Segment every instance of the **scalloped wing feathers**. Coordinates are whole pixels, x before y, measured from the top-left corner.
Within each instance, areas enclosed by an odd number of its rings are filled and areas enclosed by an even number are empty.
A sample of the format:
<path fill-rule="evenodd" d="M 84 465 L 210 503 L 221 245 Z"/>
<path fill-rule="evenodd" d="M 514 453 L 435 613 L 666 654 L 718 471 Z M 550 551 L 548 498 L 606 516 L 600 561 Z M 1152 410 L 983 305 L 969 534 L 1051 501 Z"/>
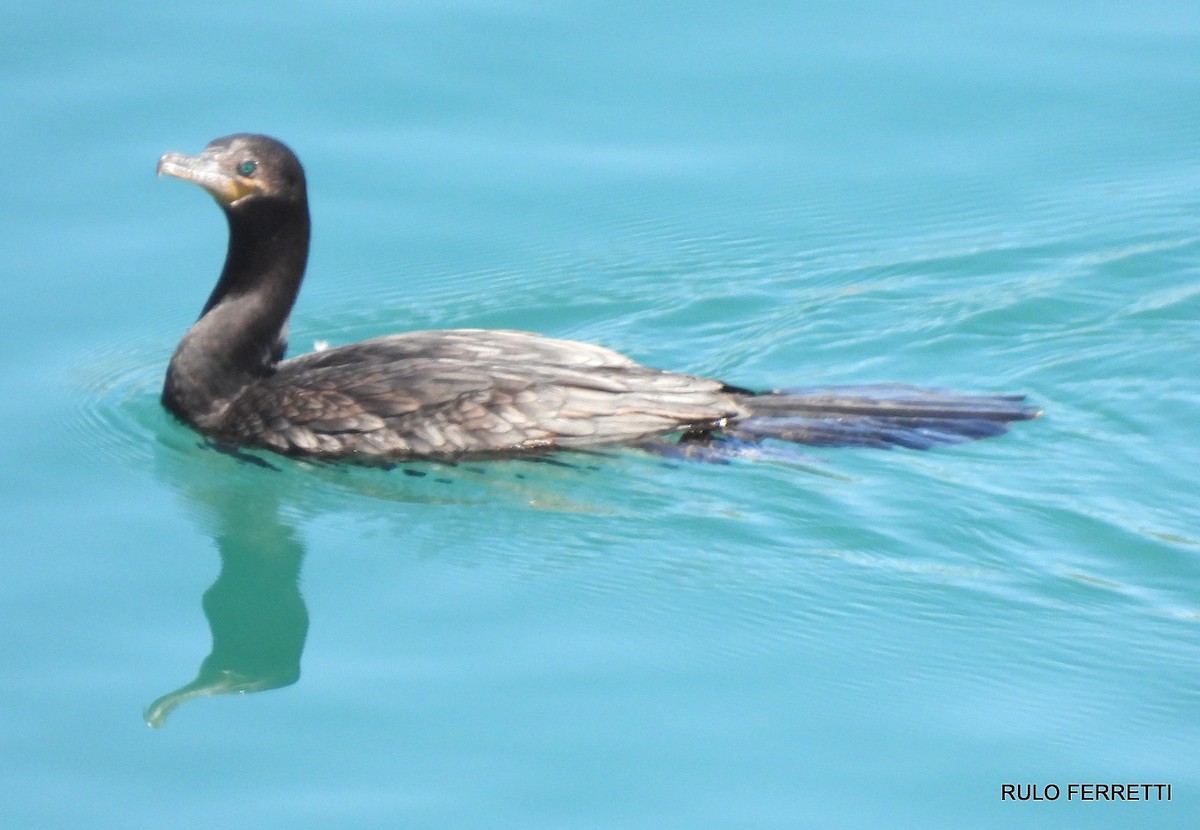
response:
<path fill-rule="evenodd" d="M 282 362 L 273 376 L 246 389 L 223 414 L 220 431 L 238 440 L 285 453 L 334 458 L 354 455 L 398 459 L 424 456 L 447 457 L 623 442 L 683 430 L 710 428 L 739 409 L 718 381 L 646 368 L 617 353 L 597 346 L 511 331 L 453 330 L 441 332 L 416 332 L 379 338 Z"/>

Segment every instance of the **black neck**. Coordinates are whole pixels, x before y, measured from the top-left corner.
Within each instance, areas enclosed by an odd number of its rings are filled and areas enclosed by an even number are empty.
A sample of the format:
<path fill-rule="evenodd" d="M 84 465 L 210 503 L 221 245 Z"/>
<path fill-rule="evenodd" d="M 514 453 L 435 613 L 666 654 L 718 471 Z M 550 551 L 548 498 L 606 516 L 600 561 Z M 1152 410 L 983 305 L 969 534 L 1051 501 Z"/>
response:
<path fill-rule="evenodd" d="M 226 210 L 230 234 L 224 269 L 198 320 L 180 342 L 169 367 L 162 399 L 167 408 L 187 422 L 198 423 L 216 414 L 248 384 L 271 373 L 282 355 L 281 340 L 304 274 L 309 247 L 310 225 L 306 202 L 264 199 Z"/>

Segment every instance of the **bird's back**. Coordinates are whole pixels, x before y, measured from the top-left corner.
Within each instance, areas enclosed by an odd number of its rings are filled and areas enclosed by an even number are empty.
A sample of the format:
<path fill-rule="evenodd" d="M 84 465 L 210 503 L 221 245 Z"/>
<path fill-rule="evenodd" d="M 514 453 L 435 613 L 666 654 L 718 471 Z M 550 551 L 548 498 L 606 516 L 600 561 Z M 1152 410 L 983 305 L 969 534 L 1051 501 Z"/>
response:
<path fill-rule="evenodd" d="M 383 337 L 282 361 L 272 375 L 247 387 L 229 406 L 214 430 L 229 443 L 256 445 L 282 452 L 332 458 L 373 458 L 452 457 L 628 442 L 665 433 L 711 428 L 738 411 L 735 399 L 719 381 L 648 368 L 604 347 L 521 332 L 469 329 L 413 332 Z"/>

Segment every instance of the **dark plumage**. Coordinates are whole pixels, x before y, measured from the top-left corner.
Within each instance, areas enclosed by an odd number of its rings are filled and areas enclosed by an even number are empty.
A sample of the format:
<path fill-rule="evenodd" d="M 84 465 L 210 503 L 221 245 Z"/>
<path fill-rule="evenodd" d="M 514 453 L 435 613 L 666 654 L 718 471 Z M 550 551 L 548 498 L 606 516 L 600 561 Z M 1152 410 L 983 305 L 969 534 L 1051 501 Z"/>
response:
<path fill-rule="evenodd" d="M 707 453 L 773 438 L 798 443 L 927 447 L 1002 433 L 1008 422 L 1037 416 L 1018 396 L 968 396 L 897 386 L 756 393 L 711 379 L 650 369 L 603 347 L 514 331 L 473 330 L 425 331 L 388 336 L 285 360 L 287 320 L 305 272 L 310 230 L 304 172 L 297 158 L 284 144 L 265 136 L 241 134 L 214 140 L 199 156 L 163 155 L 157 171 L 200 184 L 216 198 L 229 220 L 230 240 L 223 272 L 201 315 L 177 347 L 168 368 L 162 399 L 168 411 L 221 445 L 265 448 L 289 455 L 368 461 L 518 454 L 617 443 L 666 448 L 673 435 L 682 437 L 681 451 L 701 448 Z"/>

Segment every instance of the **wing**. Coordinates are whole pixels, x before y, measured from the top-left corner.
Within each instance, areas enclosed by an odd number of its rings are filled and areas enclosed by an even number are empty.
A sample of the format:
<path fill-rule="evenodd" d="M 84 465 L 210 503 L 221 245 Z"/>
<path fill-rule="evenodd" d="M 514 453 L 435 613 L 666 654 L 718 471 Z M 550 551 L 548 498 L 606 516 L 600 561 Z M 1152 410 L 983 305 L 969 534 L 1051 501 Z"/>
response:
<path fill-rule="evenodd" d="M 417 331 L 378 337 L 343 347 L 307 354 L 284 362 L 279 368 L 307 369 L 336 365 L 377 365 L 409 359 L 447 359 L 469 364 L 486 365 L 494 362 L 535 364 L 565 368 L 606 368 L 639 366 L 633 360 L 615 351 L 589 343 L 551 338 L 528 332 L 484 329 L 454 329 L 450 330 Z"/>
<path fill-rule="evenodd" d="M 360 456 L 366 458 L 454 457 L 630 441 L 652 435 L 712 426 L 734 410 L 730 399 L 719 382 L 642 367 L 622 355 L 600 347 L 517 332 L 456 330 L 443 332 L 418 332 L 375 339 L 282 362 L 273 376 L 248 388 L 229 407 L 222 430 L 232 442 L 256 444 L 281 452 L 332 458 Z"/>

